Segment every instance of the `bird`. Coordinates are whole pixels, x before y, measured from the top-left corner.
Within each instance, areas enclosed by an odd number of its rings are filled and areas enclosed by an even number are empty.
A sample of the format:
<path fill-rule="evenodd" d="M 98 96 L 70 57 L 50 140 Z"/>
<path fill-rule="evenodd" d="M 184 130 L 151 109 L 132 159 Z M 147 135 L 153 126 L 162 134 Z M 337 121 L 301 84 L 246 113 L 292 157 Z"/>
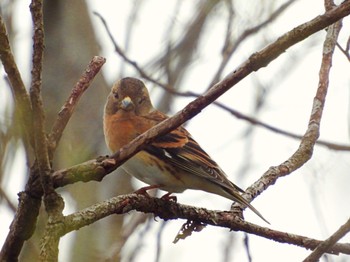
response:
<path fill-rule="evenodd" d="M 269 223 L 256 208 L 251 205 L 240 193 L 245 193 L 242 189 L 230 181 L 225 173 L 218 165 L 200 146 L 182 125 L 172 131 L 156 139 L 145 147 L 139 152 L 124 163 L 122 167 L 126 172 L 150 186 L 149 188 L 158 188 L 165 191 L 170 195 L 172 193 L 181 193 L 187 189 L 200 190 L 221 196 L 243 205 L 249 208 L 265 222 Z M 168 118 L 168 116 L 155 108 L 152 104 L 148 91 L 144 83 L 139 79 L 130 77 L 126 77 L 119 80 L 114 84 L 107 98 L 104 110 L 103 126 L 106 144 L 112 153 L 116 152 L 137 137 L 162 121 Z"/>

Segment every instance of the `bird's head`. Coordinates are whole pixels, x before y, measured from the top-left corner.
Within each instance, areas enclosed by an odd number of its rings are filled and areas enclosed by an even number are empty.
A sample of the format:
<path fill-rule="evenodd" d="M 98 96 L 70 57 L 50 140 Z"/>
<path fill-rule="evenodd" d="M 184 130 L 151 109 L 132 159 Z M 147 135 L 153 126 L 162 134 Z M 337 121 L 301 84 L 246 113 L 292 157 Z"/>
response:
<path fill-rule="evenodd" d="M 108 97 L 106 106 L 105 107 L 105 113 L 110 114 L 114 114 L 118 112 L 123 113 L 133 113 L 137 115 L 145 115 L 154 109 L 151 102 L 148 91 L 146 87 L 143 82 L 135 78 L 128 77 L 122 79 L 118 81 L 114 84 Z"/>

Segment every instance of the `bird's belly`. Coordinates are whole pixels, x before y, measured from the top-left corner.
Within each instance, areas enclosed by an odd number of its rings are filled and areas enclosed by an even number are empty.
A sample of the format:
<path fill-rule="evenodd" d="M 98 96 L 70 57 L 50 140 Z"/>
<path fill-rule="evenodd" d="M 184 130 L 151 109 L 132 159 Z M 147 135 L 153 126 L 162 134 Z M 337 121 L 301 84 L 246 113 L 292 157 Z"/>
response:
<path fill-rule="evenodd" d="M 129 174 L 149 185 L 159 185 L 159 188 L 163 190 L 168 192 L 179 193 L 183 192 L 186 188 L 184 183 L 182 180 L 182 175 L 176 169 L 169 167 L 165 167 L 158 162 L 155 157 L 143 151 L 141 151 L 122 165 L 122 168 Z"/>

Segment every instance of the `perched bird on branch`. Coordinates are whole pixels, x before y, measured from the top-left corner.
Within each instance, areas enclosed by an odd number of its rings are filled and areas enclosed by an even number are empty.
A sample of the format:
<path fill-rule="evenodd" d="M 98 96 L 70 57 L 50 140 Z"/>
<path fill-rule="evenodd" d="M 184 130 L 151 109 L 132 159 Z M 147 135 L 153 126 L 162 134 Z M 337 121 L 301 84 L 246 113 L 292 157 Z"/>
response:
<path fill-rule="evenodd" d="M 180 193 L 187 189 L 191 189 L 200 190 L 219 195 L 239 203 L 250 208 L 255 213 L 266 222 L 268 222 L 251 204 L 239 194 L 245 192 L 230 181 L 222 170 L 199 145 L 185 128 L 179 127 L 169 133 L 158 138 L 150 144 L 145 146 L 141 151 L 124 163 L 122 167 L 126 172 L 147 184 L 151 186 L 150 188 L 157 188 L 172 193 Z M 120 80 L 115 83 L 108 97 L 104 113 L 104 131 L 106 143 L 111 151 L 115 152 L 138 136 L 162 121 L 168 117 L 166 115 L 154 108 L 151 102 L 148 91 L 143 82 L 137 79 L 128 77 Z"/>

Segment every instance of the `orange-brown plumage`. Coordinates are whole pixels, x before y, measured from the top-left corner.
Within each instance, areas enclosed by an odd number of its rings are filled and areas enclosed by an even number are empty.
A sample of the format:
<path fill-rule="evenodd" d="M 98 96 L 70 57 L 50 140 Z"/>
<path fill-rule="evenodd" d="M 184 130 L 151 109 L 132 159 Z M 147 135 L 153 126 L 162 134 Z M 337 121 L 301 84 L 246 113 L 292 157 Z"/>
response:
<path fill-rule="evenodd" d="M 147 146 L 124 164 L 123 168 L 129 173 L 147 184 L 156 186 L 163 190 L 173 193 L 177 193 L 182 192 L 187 189 L 194 189 L 201 190 L 219 195 L 240 203 L 248 207 L 265 221 L 267 222 L 255 208 L 239 194 L 244 191 L 230 181 L 221 169 L 199 145 L 192 137 L 187 130 L 182 127 L 178 128 L 167 134 L 157 139 L 152 143 Z M 106 142 L 111 151 L 115 152 L 135 138 L 163 120 L 167 118 L 167 116 L 153 107 L 146 87 L 140 80 L 133 78 L 125 78 L 118 81 L 113 87 L 108 97 L 105 108 L 104 121 L 104 130 Z"/>

